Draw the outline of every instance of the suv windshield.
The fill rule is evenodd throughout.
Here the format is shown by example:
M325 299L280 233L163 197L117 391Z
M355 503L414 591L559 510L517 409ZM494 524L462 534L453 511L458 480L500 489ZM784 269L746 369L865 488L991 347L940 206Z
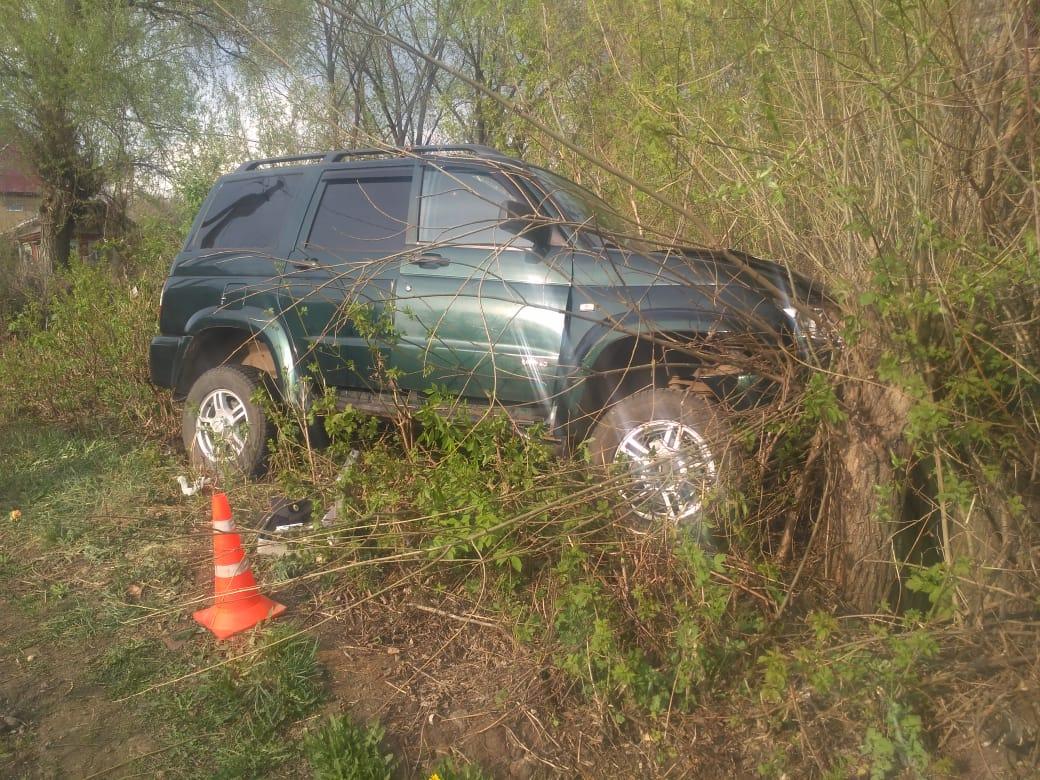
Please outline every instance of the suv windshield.
M583 187L547 170L531 166L530 170L541 185L562 211L564 219L579 229L587 236L605 246L615 246L636 251L647 251L651 246L640 238L632 234L636 224L617 213L603 200Z

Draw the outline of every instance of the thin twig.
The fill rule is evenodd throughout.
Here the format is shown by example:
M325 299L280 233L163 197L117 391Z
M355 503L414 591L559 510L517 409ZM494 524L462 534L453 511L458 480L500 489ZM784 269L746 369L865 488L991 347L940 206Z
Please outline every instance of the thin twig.
M469 616L460 615L436 608L424 605L414 602L406 602L405 605L413 608L443 617L463 622L501 630L505 632L505 628L500 624L486 620Z

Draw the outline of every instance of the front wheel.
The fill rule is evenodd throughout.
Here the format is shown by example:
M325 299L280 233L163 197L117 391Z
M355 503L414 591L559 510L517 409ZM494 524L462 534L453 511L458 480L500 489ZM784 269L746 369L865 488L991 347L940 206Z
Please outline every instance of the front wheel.
M589 451L594 463L611 469L618 476L620 496L633 515L651 524L685 525L701 529L707 500L731 467L730 436L719 410L702 394L682 390L648 388L623 398L603 414L593 427L589 440Z
M272 433L272 426L263 408L251 400L257 389L268 384L267 375L255 367L236 365L220 366L206 371L194 382L187 396L182 422L182 437L191 463L208 471L218 471L229 466L248 476L257 476L265 470L268 451L267 443Z

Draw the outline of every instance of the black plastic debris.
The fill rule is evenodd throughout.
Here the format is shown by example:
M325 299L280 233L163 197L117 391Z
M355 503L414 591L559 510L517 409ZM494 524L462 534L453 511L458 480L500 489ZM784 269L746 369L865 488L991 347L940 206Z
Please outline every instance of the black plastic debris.
M284 540L295 531L300 531L309 525L311 519L313 504L309 499L292 500L285 497L272 497L270 509L258 525L260 530L257 543L257 553L263 555L280 556L288 553L288 547Z

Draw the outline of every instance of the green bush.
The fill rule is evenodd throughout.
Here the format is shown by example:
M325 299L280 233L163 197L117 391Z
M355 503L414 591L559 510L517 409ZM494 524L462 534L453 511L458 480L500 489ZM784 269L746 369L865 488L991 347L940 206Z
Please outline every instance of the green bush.
M739 667L749 643L762 629L758 612L736 597L727 579L735 573L726 568L727 555L707 553L695 540L681 533L674 538L634 544L621 539L609 545L602 541L565 548L554 571L560 585L554 602L557 651L553 660L559 669L578 682L582 691L594 699L612 705L611 717L621 721L624 712L639 711L655 716L670 711L686 711L710 698L724 672ZM626 559L642 556L641 572L625 573Z
M826 740L827 777L869 776L879 778L898 776L941 776L946 763L933 753L935 714L932 699L935 691L927 688L926 680L930 670L936 667L940 652L938 624L921 623L916 615L908 614L904 619L862 623L819 610L807 613L802 631L776 642L758 656L756 666L744 678L742 687L763 705L761 725L770 731L778 754L758 767L760 775L772 777L790 774L791 768L783 758L797 755L806 732ZM791 719L798 719L801 730L791 730ZM792 622L787 630L799 631Z
M562 528L571 528L610 514L607 500L569 502L566 497L588 485L588 475L581 467L569 468L557 461L536 429L521 435L504 415L490 415L475 423L461 410L452 411L449 395L435 392L415 414L420 427L412 442L396 431L383 431L352 409L329 412L323 421L331 443L327 453L333 462L348 463L336 477L335 499L350 507L381 549L422 546L430 556L444 561L489 562L501 570L521 574L532 547L541 547ZM282 446L295 428L290 424L281 424ZM292 470L292 453L278 461L286 473ZM332 410L329 398L324 399L322 408ZM383 518L394 518L394 523L380 524Z
M169 398L150 385L147 360L149 340L157 328L159 294L174 247L171 229L162 225L147 226L132 242L110 248L126 257L127 272L117 275L106 263L92 264L75 260L52 281L53 296L47 301L31 300L8 325L5 339L0 345L0 427L16 420L54 423L75 428L132 431L159 436L167 431L172 420Z

